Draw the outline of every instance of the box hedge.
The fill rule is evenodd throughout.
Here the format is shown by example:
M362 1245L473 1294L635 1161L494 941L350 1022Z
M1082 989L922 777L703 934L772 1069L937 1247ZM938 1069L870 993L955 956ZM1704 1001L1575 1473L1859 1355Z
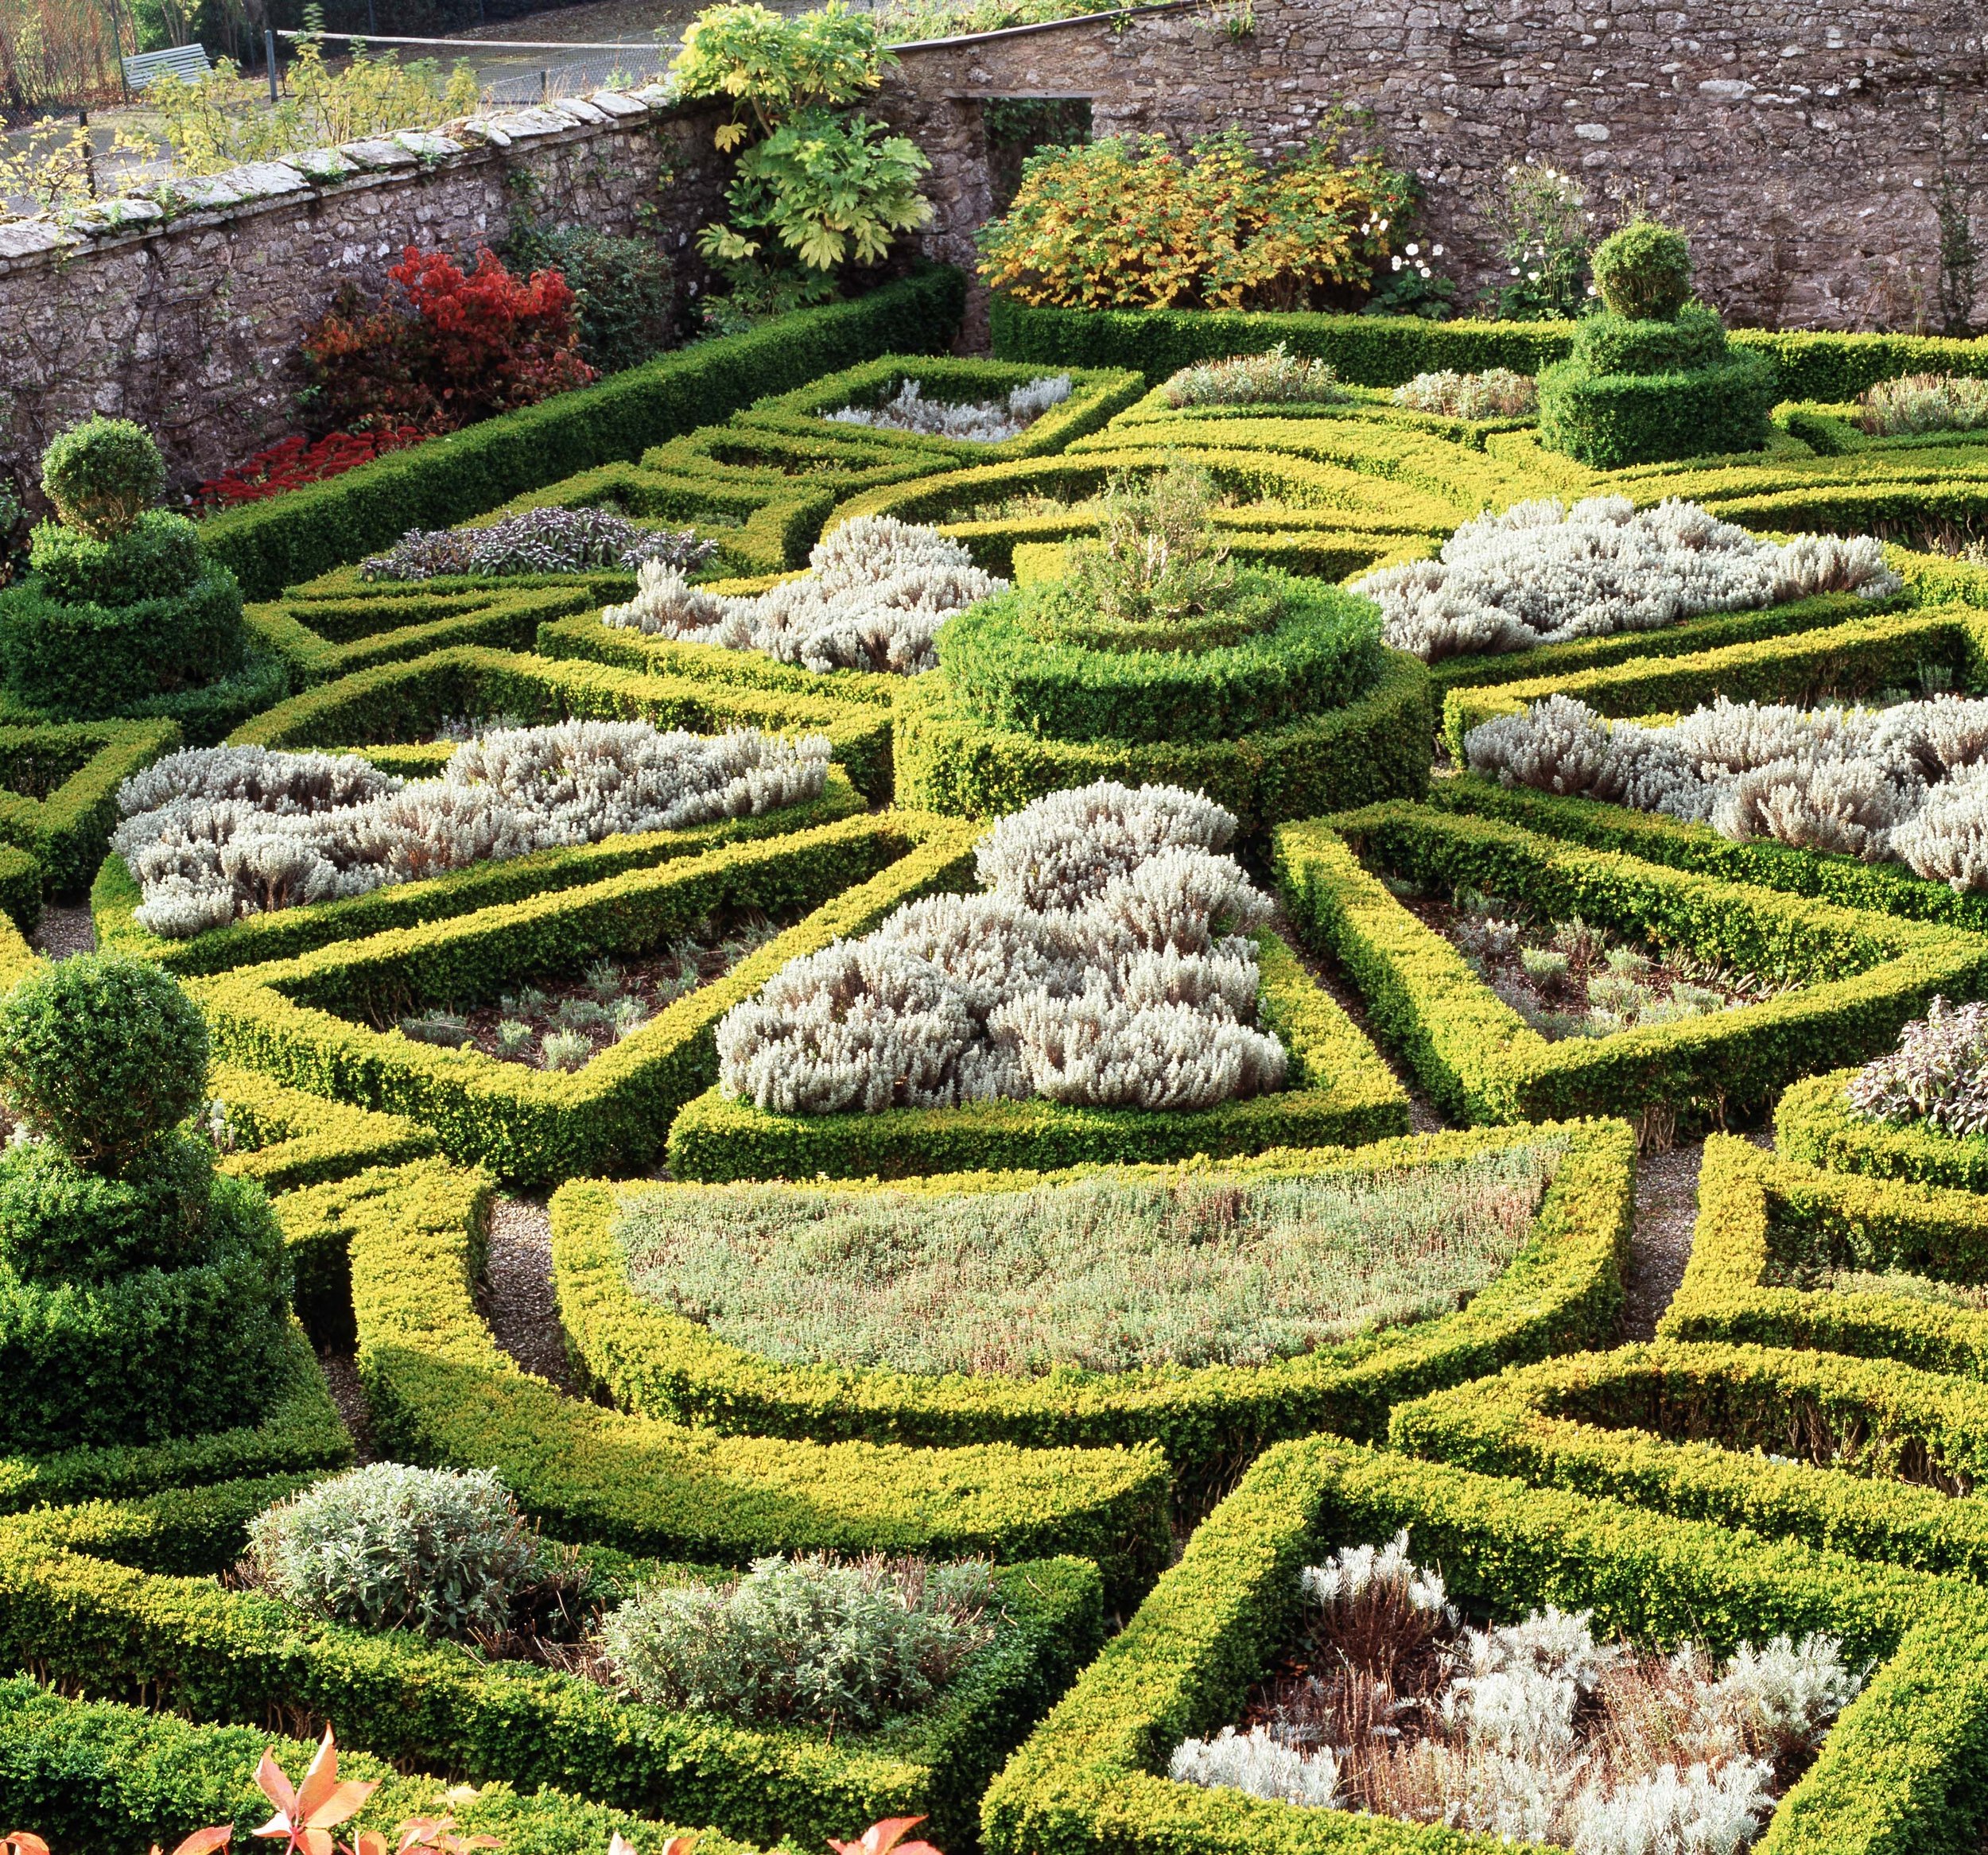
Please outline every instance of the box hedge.
M1074 1166L1235 1156L1283 1146L1354 1145L1408 1131L1408 1096L1370 1042L1275 933L1256 936L1260 959L1259 1021L1283 1040L1292 1061L1285 1090L1197 1112L1095 1108L1036 1100L973 1102L949 1108L907 1108L813 1116L777 1114L711 1088L681 1108L671 1127L666 1158L674 1177L712 1182L740 1179L895 1178L970 1170L1055 1170ZM970 829L959 841L969 846L980 833Z
M1403 1052L1443 1111L1474 1123L1607 1113L1699 1113L1716 1120L1757 1106L1784 1084L1854 1054L1877 1054L1935 995L1972 998L1988 988L1988 941L1957 929L1811 902L1548 840L1493 821L1401 803L1280 828L1274 842L1281 894L1299 932L1338 957L1362 992L1379 1035ZM1545 920L1582 919L1633 938L1680 946L1702 959L1803 984L1763 1001L1672 1023L1549 1042L1472 971L1456 948L1404 907L1362 860L1414 883L1474 887Z
M1977 1193L1988 1192L1988 1137L1950 1135L1923 1121L1886 1122L1863 1115L1852 1108L1845 1091L1858 1071L1850 1068L1808 1078L1784 1091L1775 1108L1776 1148L1789 1158L1823 1167Z
M1664 1647L1688 1639L1725 1651L1738 1643L1822 1631L1840 1640L1849 1659L1876 1663L1868 1686L1833 1725L1819 1756L1778 1806L1756 1848L1769 1855L1961 1855L1977 1846L1987 1804L1978 1775L1988 1740L1988 1601L1972 1584L1781 1543L1323 1438L1280 1445L1259 1459L1140 1609L997 1778L982 1807L988 1855L1259 1855L1263 1849L1366 1854L1474 1846L1475 1838L1350 1811L1307 1809L1161 1775L1173 1746L1241 1719L1248 1690L1288 1647L1299 1616L1300 1569L1350 1543L1382 1543L1406 1527L1415 1560L1441 1568L1452 1601L1503 1621L1545 1605L1594 1612L1594 1629Z

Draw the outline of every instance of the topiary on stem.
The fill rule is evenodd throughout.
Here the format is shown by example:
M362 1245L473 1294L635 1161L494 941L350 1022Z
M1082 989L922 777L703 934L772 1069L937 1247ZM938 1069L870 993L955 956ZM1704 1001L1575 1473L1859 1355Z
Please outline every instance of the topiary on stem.
M42 458L42 486L63 524L96 540L107 540L129 530L163 493L168 479L163 459L152 434L131 421L94 416L55 438Z
M1590 262L1596 291L1609 311L1633 320L1674 320L1692 295L1692 263L1688 243L1682 234L1652 220L1638 220L1614 232L1595 248Z

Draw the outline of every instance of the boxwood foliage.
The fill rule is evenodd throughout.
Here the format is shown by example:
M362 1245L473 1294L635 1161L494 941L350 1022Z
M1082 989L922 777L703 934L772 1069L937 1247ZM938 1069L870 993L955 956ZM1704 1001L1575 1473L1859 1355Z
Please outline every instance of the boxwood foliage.
M1029 306L997 294L990 306L994 351L1003 359L1053 365L1137 367L1155 384L1194 362L1268 351L1282 341L1295 354L1330 360L1343 379L1367 386L1390 387L1431 371L1481 371L1497 366L1532 374L1570 352L1576 324L1442 321L1305 312L1082 310ZM1773 359L1782 398L1845 402L1879 380L1916 372L1988 374L1988 348L1980 341L1900 335L1850 335L1739 330L1729 336L1733 346Z
M482 1275L491 1182L487 1174L429 1161L369 1178L371 1196L351 1193L346 1214L359 1370L382 1457L423 1465L495 1468L522 1505L556 1536L689 1562L738 1566L771 1552L879 1550L939 1558L980 1556L1005 1564L1069 1554L1098 1566L1108 1609L1128 1608L1169 1558L1168 1469L1156 1448L1024 1450L999 1443L936 1451L858 1442L830 1445L740 1437L619 1413L561 1393L499 1352L476 1306L472 1290Z
M1951 1491L1979 1484L1983 1437L1988 1437L1988 1391L1978 1381L1830 1352L1753 1346L1657 1343L1544 1361L1395 1407L1388 1432L1394 1448L1486 1474L1503 1475L1847 1554L1981 1580L1988 1572L1988 1501Z
M1889 1290L1807 1290L1780 1284L1790 1273L1815 1266L1838 1266L1880 1274L1897 1270L1971 1285L1988 1279L1988 1201L1974 1193L1815 1168L1764 1152L1745 1141L1716 1135L1706 1140L1691 1259L1679 1289L1658 1326L1661 1339L1804 1348L1891 1359L1930 1372L1988 1377L1988 1313Z
M142 1855L148 1846L172 1846L194 1826L231 1824L239 1847L269 1816L270 1803L252 1776L266 1750L297 1781L316 1752L316 1743L247 1726L212 1726L117 1703L68 1700L26 1676L0 1681L0 1811L10 1822L34 1823L55 1847L98 1847L115 1855ZM617 1833L644 1849L661 1848L676 1828L550 1790L522 1795L509 1783L491 1783L450 1805L460 1834L492 1835L518 1855L596 1855ZM392 1840L402 1822L433 1814L448 1780L434 1774L402 1772L379 1757L340 1748L340 1778L377 1786L348 1832L375 1831ZM705 1855L757 1855L751 1846L706 1828L695 1833Z
M1372 1044L1275 933L1256 934L1260 963L1259 1021L1281 1038L1292 1058L1284 1091L1197 1112L1095 1108L1037 1100L974 1102L949 1108L907 1108L807 1116L770 1112L710 1089L682 1108L671 1127L667 1162L674 1177L709 1182L751 1178L900 1178L973 1170L1055 1170L1074 1166L1231 1156L1283 1146L1354 1145L1408 1131L1408 1096Z
M320 947L602 881L627 871L700 856L727 844L756 841L816 828L864 811L864 802L841 767L831 766L821 794L775 811L723 819L678 830L620 835L591 844L560 847L511 859L480 863L426 880L386 887L363 895L245 918L188 938L174 939L153 934L134 919L143 895L122 857L105 859L90 893L92 920L99 945L146 958L181 975L208 974L293 957Z
M1351 1154L1286 1149L1194 1174L1214 1183L1334 1174L1355 1178L1563 1139L1568 1143L1524 1249L1462 1310L1259 1367L1222 1365L1110 1373L1061 1371L1039 1378L918 1375L887 1369L781 1364L728 1341L632 1291L615 1227L623 1209L637 1202L665 1217L714 1188L687 1184L618 1189L601 1180L569 1182L552 1202L554 1276L562 1322L577 1361L623 1408L728 1430L830 1440L857 1437L930 1446L1004 1440L1031 1447L1158 1442L1165 1449L1186 1506L1201 1508L1269 1442L1321 1430L1377 1437L1392 1402L1431 1386L1606 1337L1620 1302L1619 1269L1633 1213L1633 1139L1621 1123L1392 1139ZM986 1171L928 1178L899 1189L922 1194L1018 1191L1093 1175L1080 1172ZM1179 1178L1176 1170L1144 1167L1120 1174L1128 1181Z
M530 1790L546 1787L643 1814L711 1823L733 1836L809 1845L887 1816L922 1814L953 1847L971 1849L980 1795L1000 1763L1102 1640L1101 1588L1095 1566L1070 1558L1019 1562L995 1574L1004 1623L928 1708L865 1736L816 1726L756 1726L623 1700L595 1682L404 1630L373 1631L307 1616L269 1596L157 1567L235 1539L250 1512L289 1490L263 1481L237 1504L223 1488L133 1514L99 1506L0 1521L0 1645L14 1663L32 1663L67 1691L104 1696L135 1690L197 1713L250 1720L296 1712L335 1721L347 1741L404 1769L436 1768Z
M1405 1526L1419 1562L1440 1566L1452 1597L1505 1621L1546 1605L1592 1612L1597 1636L1623 1633L1658 1647L1692 1640L1718 1649L1819 1631L1839 1637L1850 1659L1876 1661L1869 1686L1835 1722L1817 1759L1780 1805L1757 1847L1773 1855L1899 1855L1971 1850L1987 1803L1975 1774L1988 1737L1988 1602L1973 1584L1840 1556L1415 1459L1326 1437L1279 1445L1259 1460L1117 1636L997 1778L982 1807L989 1855L1155 1855L1187 1848L1217 1855L1331 1849L1368 1855L1465 1845L1465 1838L1384 1818L1317 1810L1175 1782L1160 1775L1172 1746L1241 1719L1248 1689L1288 1647L1299 1617L1300 1569L1346 1544L1384 1542Z
M976 832L953 822L895 812L854 817L782 838L733 844L589 883L371 936L198 982L218 1054L314 1093L410 1116L433 1128L445 1151L524 1183L549 1182L580 1174L640 1170L657 1158L674 1111L716 1078L716 1022L794 957L868 929L898 904L936 888L965 885ZM636 957L691 933L700 922L724 909L755 909L772 917L812 911L718 979L685 995L576 1072L548 1071L371 1027L423 1009L461 1010L600 956Z
M872 800L887 800L891 794L890 723L872 708L808 694L644 675L591 662L553 660L464 645L360 671L314 688L262 713L234 732L231 743L277 748L336 748L428 740L449 717L502 716L534 725L571 718L648 720L661 728L712 734L740 727L790 733L821 732L858 790Z
M635 458L660 440L718 420L783 382L798 384L880 351L924 351L948 346L964 305L964 278L950 268L935 267L848 302L797 312L747 333L686 347L588 387L390 455L330 481L210 518L202 528L208 551L234 571L250 600L270 600L285 586L390 545L408 527L448 527L476 516L522 492L596 465Z
M49 894L67 898L85 891L104 853L118 817L116 794L123 781L181 744L181 729L170 720L140 720L0 727L0 840L30 855ZM40 898L19 898L0 887L0 903L25 930L32 931Z
M1976 1193L1988 1192L1988 1137L1951 1135L1923 1122L1892 1123L1877 1120L1853 1109L1845 1091L1858 1071L1848 1068L1808 1078L1784 1090L1775 1109L1776 1148L1787 1158L1815 1166Z
M1476 1123L1666 1108L1714 1116L1757 1104L1786 1083L1854 1054L1877 1055L1935 995L1971 998L1988 987L1988 941L1961 930L1827 906L1556 842L1490 820L1396 803L1280 829L1275 844L1281 895L1299 929L1341 959L1362 992L1380 1036L1401 1050L1445 1111ZM1470 969L1460 952L1396 900L1362 860L1416 883L1472 887L1554 921L1572 917L1745 970L1804 983L1765 1001L1671 1024L1550 1043Z

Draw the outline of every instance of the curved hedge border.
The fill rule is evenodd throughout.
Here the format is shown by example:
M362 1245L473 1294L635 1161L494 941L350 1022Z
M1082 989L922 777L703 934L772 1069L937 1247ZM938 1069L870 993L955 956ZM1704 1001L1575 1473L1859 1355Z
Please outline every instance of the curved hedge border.
M952 815L996 817L1058 790L1103 780L1171 783L1202 791L1237 815L1246 831L1380 799L1419 796L1427 789L1432 720L1427 671L1416 658L1383 647L1379 670L1367 693L1349 704L1282 727L1227 740L1175 742L1062 741L982 724L967 712L943 669L914 679L899 697L893 720L893 760L901 801Z
M258 963L290 959L320 947L596 883L635 868L652 868L732 844L759 840L807 831L866 809L842 768L831 765L821 795L770 813L727 818L680 830L616 836L591 844L555 848L524 856L480 863L427 880L390 886L343 899L254 915L183 940L152 934L134 919L143 895L121 857L107 857L91 892L91 918L99 946L147 960L181 976L211 974Z
M382 1454L410 1462L496 1468L519 1501L554 1535L662 1558L736 1566L775 1551L884 1552L989 1558L1003 1565L1066 1554L1090 1559L1101 1569L1108 1609L1127 1608L1171 1556L1167 1464L1155 1448L1027 1451L999 1444L942 1451L856 1442L826 1446L766 1438L738 1438L622 1414L563 1395L499 1351L472 1298L482 1269L490 1178L433 1162L380 1175L374 1201L351 1203L350 1249L359 1368Z
M1040 1100L972 1103L956 1108L808 1116L775 1114L709 1089L680 1110L670 1131L666 1159L674 1178L709 1182L745 1179L899 1178L968 1170L1056 1170L1074 1166L1233 1156L1287 1146L1356 1145L1408 1132L1408 1096L1370 1042L1273 933L1256 935L1260 964L1259 1019L1282 1038L1292 1060L1291 1085L1282 1092L1194 1112L1081 1108Z
M781 1364L728 1341L632 1291L616 1229L623 1206L639 1201L665 1213L674 1200L720 1188L680 1184L635 1189L579 1180L561 1187L552 1204L553 1272L562 1321L576 1361L625 1409L727 1430L832 1441L857 1438L930 1446L1003 1441L1031 1447L1158 1442L1165 1450L1190 1508L1202 1506L1270 1442L1322 1430L1370 1438L1381 1434L1391 1403L1433 1386L1606 1337L1620 1302L1619 1271L1633 1215L1633 1139L1620 1123L1391 1140L1353 1153L1279 1150L1194 1175L1244 1183L1267 1178L1393 1171L1559 1139L1570 1141L1522 1252L1465 1310L1263 1366L1055 1374L1029 1379ZM1089 1174L982 1171L883 1188L922 1194L1026 1190ZM1127 1179L1179 1178L1175 1169L1137 1168Z
M1834 1725L1815 1761L1781 1803L1755 1847L1764 1855L1962 1855L1978 1846L1985 1803L1976 1775L1988 1742L1988 1603L1973 1585L1780 1543L1324 1438L1282 1445L1264 1455L1194 1536L1182 1558L994 1783L982 1809L988 1855L1369 1855L1474 1847L1478 1839L1367 1814L1310 1810L1159 1776L1171 1746L1240 1718L1248 1690L1287 1646L1298 1616L1299 1569L1349 1543L1381 1543L1406 1526L1418 1561L1441 1566L1452 1597L1503 1620L1544 1604L1594 1611L1596 1633L1623 1632L1662 1646L1689 1638L1719 1647L1821 1630L1841 1638L1848 1656L1877 1661L1869 1686Z
M239 1848L269 1816L270 1802L252 1776L266 1750L296 1779L316 1752L315 1743L247 1728L205 1725L118 1704L66 1700L26 1677L0 1680L0 1813L11 1823L33 1823L55 1846L132 1849L174 1845L192 1826L231 1822ZM596 1855L617 1833L646 1850L659 1850L675 1829L548 1790L521 1796L511 1785L495 1783L448 1805L460 1834L494 1834L508 1848L539 1855ZM379 1787L349 1828L391 1838L403 1819L433 1814L449 1783L433 1775L402 1773L379 1759L340 1748L340 1777ZM709 1828L695 1832L701 1855L758 1855L751 1846Z
M1852 1109L1844 1091L1859 1071L1851 1068L1811 1077L1784 1091L1774 1113L1776 1149L1791 1159L1819 1166L1971 1192L1988 1192L1988 1136L1950 1136L1924 1123L1886 1123L1868 1117Z
M451 716L502 714L536 724L576 717L649 720L661 728L711 734L737 726L774 732L823 733L858 790L872 800L887 800L891 789L889 720L868 706L799 695L639 674L593 662L545 658L457 646L410 661L381 665L317 686L260 715L230 736L231 744L282 748L338 748L414 740L431 735Z
M1655 1345L1545 1361L1396 1407L1388 1432L1393 1448L1480 1473L1501 1475L1840 1552L1978 1580L1988 1577L1988 1502L1924 1484L1928 1455L1946 1473L1978 1485L1988 1428L1988 1391L1977 1381L1830 1353L1746 1346ZM1850 1433L1879 1456L1876 1472L1769 1452L1792 1450L1819 1423L1826 1435ZM1895 1479L1899 1459L1920 1470L1911 1481Z
M1691 1257L1679 1288L1657 1327L1660 1339L1801 1348L1893 1360L1930 1372L1988 1378L1988 1314L1885 1291L1806 1290L1776 1285L1770 1278L1792 1266L1823 1259L1880 1272L1897 1267L1961 1283L1988 1280L1988 1201L1972 1193L1818 1169L1764 1153L1745 1141L1714 1135L1706 1142Z
M272 599L283 587L392 544L409 526L449 527L556 479L618 459L633 459L660 439L718 420L782 381L798 383L876 351L940 349L949 344L964 307L965 279L956 270L936 267L850 301L782 316L744 335L693 345L579 390L385 456L336 479L212 518L202 526L208 551L233 569L250 599Z
M433 1128L445 1151L526 1184L646 1167L659 1155L674 1111L716 1079L715 1030L720 1018L796 956L868 928L901 902L966 880L976 831L947 822L897 812L855 817L789 836L728 845L580 887L519 899L196 982L218 1055L315 1093L410 1116ZM812 912L718 979L685 995L576 1072L552 1072L372 1029L359 1019L392 1022L410 1010L472 1005L550 971L570 972L591 955L646 953L726 906Z
M1493 821L1400 803L1280 828L1274 842L1280 889L1293 921L1342 960L1365 998L1379 1034L1402 1050L1445 1112L1474 1122L1543 1119L1695 1104L1715 1117L1849 1055L1880 1054L1936 994L1964 999L1988 992L1988 939L1950 929L1807 902L1550 840ZM1682 944L1698 956L1808 982L1799 991L1678 1023L1549 1042L1473 972L1455 947L1409 912L1362 863L1363 855L1412 881L1473 887L1551 919L1573 916L1637 937Z
M182 735L176 723L157 720L50 724L18 728L0 727L0 840L30 854L40 867L42 883L51 894L69 897L86 890L117 823L116 794L123 781L181 745ZM31 931L40 897L29 909L9 890L0 886L0 903L25 930Z

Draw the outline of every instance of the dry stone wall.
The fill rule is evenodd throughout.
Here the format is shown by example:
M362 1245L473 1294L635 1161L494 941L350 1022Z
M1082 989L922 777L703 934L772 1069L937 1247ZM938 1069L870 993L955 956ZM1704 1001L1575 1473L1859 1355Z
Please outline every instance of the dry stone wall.
M1988 246L1988 4L1978 0L1733 0L1715 6L1627 0L1600 12L1573 0L1216 0L1133 17L1004 33L907 50L879 101L882 111L932 157L930 254L969 267L991 203L982 110L992 98L1088 98L1097 133L1163 134L1178 142L1235 124L1266 151L1301 144L1340 107L1365 114L1359 134L1419 175L1426 193L1425 238L1445 246L1442 268L1472 293L1501 277L1480 206L1507 164L1529 155L1580 175L1604 217L1639 202L1692 231L1706 291L1738 321L1834 328L1937 325L1941 200ZM374 289L407 243L464 251L502 236L523 180L557 219L628 231L654 210L658 235L689 260L688 235L718 212L727 165L712 149L712 113L669 109L656 91L492 118L478 136L401 135L294 164L266 164L73 231L0 224L0 468L30 459L56 429L92 409L136 417L160 430L180 479L196 480L295 429L297 343L344 281ZM984 339L984 302L963 339Z

